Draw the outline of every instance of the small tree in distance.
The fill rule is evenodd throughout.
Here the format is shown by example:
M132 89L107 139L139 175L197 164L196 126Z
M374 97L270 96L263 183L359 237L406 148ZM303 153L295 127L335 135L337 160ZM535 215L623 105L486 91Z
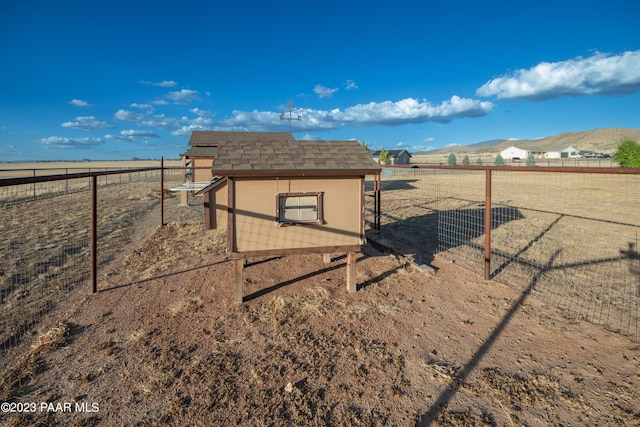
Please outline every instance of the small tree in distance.
M476 161L476 165L478 166L482 166L483 164L482 160L479 156Z
M468 155L465 155L462 162L463 166L468 166L470 165L470 161Z
M529 153L527 157L525 165L530 167L535 166L536 162L534 157L532 153Z
M447 164L450 166L455 166L457 162L457 158L456 158L455 154L451 153L450 154L447 159Z
M635 141L627 138L620 142L617 148L612 157L621 167L628 168L640 168L640 145Z
M383 148L380 153L380 157L379 158L381 163L385 164L388 162L389 158L389 152Z
M497 166L505 166L505 161L501 154L499 154L495 157L494 161L494 165Z

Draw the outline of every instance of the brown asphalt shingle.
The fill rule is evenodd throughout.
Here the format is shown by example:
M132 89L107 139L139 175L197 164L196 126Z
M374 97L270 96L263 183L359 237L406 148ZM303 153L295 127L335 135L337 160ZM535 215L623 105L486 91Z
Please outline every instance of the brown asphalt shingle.
M356 141L296 141L287 133L263 132L236 132L194 131L189 142L192 147L205 146L210 149L214 159L212 170L215 176L232 176L238 174L259 175L261 171L270 173L283 172L301 173L307 171L320 176L323 171L335 173L339 171L349 174L379 174L380 168L365 149ZM291 137L293 143L288 143Z

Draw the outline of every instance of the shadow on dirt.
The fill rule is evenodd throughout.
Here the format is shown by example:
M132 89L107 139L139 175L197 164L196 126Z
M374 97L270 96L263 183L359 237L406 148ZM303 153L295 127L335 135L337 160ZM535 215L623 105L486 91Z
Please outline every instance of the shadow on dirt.
M399 252L413 257L415 263L430 265L439 249L443 247L448 249L464 245L470 245L482 250L483 245L472 242L485 234L484 222L485 218L485 210L483 206L475 208L435 211L422 215L414 216L404 219L395 217L391 214L384 214L388 218L394 221L383 225L380 230L371 230L367 232L370 238L390 247ZM518 208L509 206L491 208L491 228L495 229L511 221L520 220L523 216Z
M332 264L324 268L310 272L301 276L296 277L256 291L248 295L244 295L243 302L248 302L269 294L277 290L304 280L329 272L340 269L346 269L346 255L341 255L331 259ZM358 291L381 281L393 274L398 270L405 267L399 264L396 268L383 272L379 275L364 282L358 283L357 288ZM367 258L386 255L366 245L355 261L360 262ZM256 262L252 262L245 265L245 268L262 263L282 258L280 257L275 257Z
M425 414L421 415L417 427L428 427L439 421L439 418L444 415L449 404L459 389L465 382L468 377L491 348L514 316L525 302L529 295L546 271L551 268L555 259L560 255L560 249L551 256L546 264L545 268L541 269L539 273L534 276L529 285L521 294L519 299L514 303L504 317L478 349L464 367L454 376L450 386L447 387L440 395Z

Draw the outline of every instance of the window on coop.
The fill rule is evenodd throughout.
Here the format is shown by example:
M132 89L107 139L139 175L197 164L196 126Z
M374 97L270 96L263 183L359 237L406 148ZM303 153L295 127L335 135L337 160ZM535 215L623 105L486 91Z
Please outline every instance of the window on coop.
M323 215L323 193L282 193L277 195L277 224L321 224L324 222Z

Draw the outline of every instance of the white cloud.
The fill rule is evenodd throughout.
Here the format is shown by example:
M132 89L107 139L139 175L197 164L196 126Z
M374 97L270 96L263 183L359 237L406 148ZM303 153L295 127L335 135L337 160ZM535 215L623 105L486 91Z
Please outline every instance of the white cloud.
M75 119L77 121L71 121L62 123L61 126L67 128L86 130L92 130L98 128L109 128L114 127L103 121L98 120L93 116L80 116Z
M119 120L126 121L140 121L142 120L146 117L145 114L135 113L127 110L121 109L114 114L115 118Z
M358 85L352 80L346 80L344 84L345 89L348 90L354 90L358 89Z
M216 123L212 119L205 117L199 117L195 119L191 120L185 117L181 121L186 124L175 130L171 132L172 135L177 136L182 136L189 135L192 131L197 130L214 130L218 129Z
M169 92L165 97L174 103L179 104L188 104L198 99L199 97L199 92L195 90L184 89L177 91Z
M207 117L214 116L215 114L215 113L208 111L200 109L196 107L189 110L190 111L195 114L199 116L203 116Z
M450 100L445 101L438 105L434 105L425 100L421 101L410 98L394 102L386 101L378 103L358 104L342 110L338 109L328 110L298 109L296 113L302 116L302 120L293 123L293 132L303 131L308 132L335 129L345 127L393 126L431 122L447 123L454 119L483 116L488 114L495 108L493 103L453 96ZM253 110L252 112L233 111L233 117L221 121L218 125L229 128L249 129L253 131L261 131L283 129L278 113Z
M61 148L90 148L98 146L104 142L101 138L77 138L57 137L53 137L43 138L39 142L45 145Z
M123 141L134 141L138 138L157 138L160 136L154 132L150 131L138 130L122 130L119 135L105 135L106 140L107 139Z
M320 84L316 84L313 90L315 94L322 98L328 97L329 98L339 89L335 88L328 88Z
M172 117L168 117L163 114L159 114L151 117L147 117L143 120L141 122L142 125L150 127L154 127L161 130L169 130L176 129L180 127L180 120Z
M83 100L77 99L73 99L67 103L69 103L69 104L80 107L91 107L92 105L87 102Z
M125 136L152 138L157 138L160 136L156 133L151 131L137 130L122 130L120 133Z
M359 126L368 125L381 125L390 126L431 122L447 123L456 118L483 116L491 112L494 106L492 103L453 96L450 100L444 101L438 105L434 105L425 100L421 102L412 98L407 98L396 102L386 101L379 103L360 104L347 108L344 112L332 111L332 115L346 123L352 123Z
M164 80L160 82L156 82L140 80L139 83L152 86L161 87L175 87L177 86L177 82L170 80Z
M499 99L524 99L539 100L552 99L564 96L577 96L598 94L603 95L628 94L640 91L640 50L635 51L628 51L618 55L612 55L596 52L593 56L586 58L579 57L574 59L552 63L543 62L530 69L520 69L510 74L492 79L478 89L476 93L480 96L495 96Z
M131 106L129 107L153 111L155 107L154 106L150 104L133 103L129 105Z

